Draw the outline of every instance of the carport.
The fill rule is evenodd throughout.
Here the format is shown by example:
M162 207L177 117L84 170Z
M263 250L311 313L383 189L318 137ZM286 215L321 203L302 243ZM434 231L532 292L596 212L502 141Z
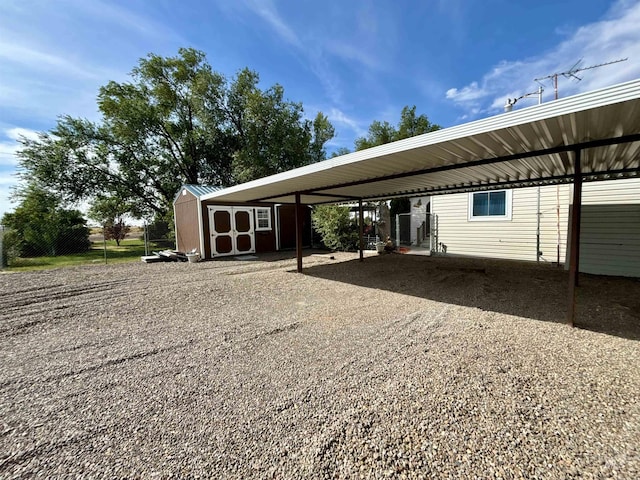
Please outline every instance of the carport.
M510 112L338 157L208 194L202 198L230 202L266 202L295 204L297 225L297 271L302 272L302 243L301 218L303 205L358 201L360 206L360 259L363 260L362 227L363 223L362 202L404 196L433 195L573 182L573 198L569 245L570 249L567 324L574 325L576 290L578 284L581 204L583 182L640 176L640 79L614 86Z

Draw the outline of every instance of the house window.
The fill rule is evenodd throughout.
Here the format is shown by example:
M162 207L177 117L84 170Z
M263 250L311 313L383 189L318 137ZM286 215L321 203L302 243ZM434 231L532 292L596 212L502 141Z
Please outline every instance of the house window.
M498 190L500 191L476 192L469 194L469 212L468 219L471 221L484 221L507 220L511 220L511 206L512 190Z
M256 231L271 230L271 215L270 208L256 208Z

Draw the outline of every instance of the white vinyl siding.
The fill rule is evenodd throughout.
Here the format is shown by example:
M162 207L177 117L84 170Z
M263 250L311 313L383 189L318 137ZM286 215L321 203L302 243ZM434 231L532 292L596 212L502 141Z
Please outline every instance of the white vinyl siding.
M536 242L537 186L511 190L511 221L497 220L469 221L469 194L465 193L438 196L432 198L432 212L438 216L438 241L446 245L447 254L536 261ZM560 228L560 261L564 262L565 256L569 191L569 185L545 186L540 188L540 248L543 253L540 261L556 262L558 245L558 220ZM558 218L557 197L559 191L560 209Z
M583 184L580 259L580 272L609 275L640 277L640 179L617 180L587 183Z

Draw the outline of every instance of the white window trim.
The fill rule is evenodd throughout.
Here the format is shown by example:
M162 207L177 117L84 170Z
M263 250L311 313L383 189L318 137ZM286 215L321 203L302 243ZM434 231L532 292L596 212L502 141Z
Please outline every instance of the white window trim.
M485 191L473 192L469 192L468 197L468 221L477 222L506 221L512 221L512 190L487 190ZM479 193L498 192L503 191L505 192L505 215L497 215L475 216L473 214L473 195Z
M271 231L272 229L272 225L271 208L269 207L256 207L255 210L255 231ZM258 211L261 211L259 210L263 210L267 211L268 226L266 227L261 227L259 226L259 222Z

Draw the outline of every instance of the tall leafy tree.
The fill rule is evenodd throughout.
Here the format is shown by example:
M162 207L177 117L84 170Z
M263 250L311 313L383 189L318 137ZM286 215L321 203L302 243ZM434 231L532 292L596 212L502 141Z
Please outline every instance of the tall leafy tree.
M305 119L302 105L285 100L283 88L277 85L261 91L257 72L243 69L231 80L211 69L204 53L193 49L180 49L176 57L163 57L152 54L140 60L139 65L131 71L131 82L110 82L101 88L98 95L98 106L103 119L99 122L65 116L60 117L55 128L40 135L37 140L22 139L23 148L19 154L24 178L33 178L70 201L89 200L97 196L116 197L131 205L133 216L169 217L174 196L182 183L228 186L324 159L324 145L334 134L333 127L320 112L314 120Z
M240 72L231 88L229 99L229 105L234 125L237 129L240 146L234 157L233 168L234 179L240 182L244 182L319 161L324 160L326 156L324 144L334 136L334 130L327 117L320 113L311 121L303 119L303 109L301 104L284 101L284 89L278 84L262 92L258 87L258 78L255 72L245 70Z

